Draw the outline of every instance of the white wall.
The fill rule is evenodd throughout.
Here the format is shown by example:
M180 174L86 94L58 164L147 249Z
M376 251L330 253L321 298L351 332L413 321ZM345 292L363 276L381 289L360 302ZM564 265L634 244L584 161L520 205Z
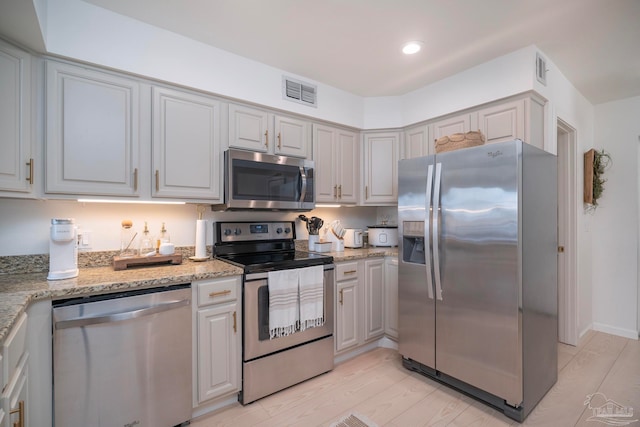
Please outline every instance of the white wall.
M132 205L80 203L76 201L50 200L17 200L0 198L0 256L40 254L49 252L49 230L51 218L75 218L77 227L91 231L92 243L91 251L118 250L120 243L120 224L123 219L132 219L135 230L141 233L146 220L152 235L157 235L164 221L172 241L178 246L195 246L195 225L197 218L196 205ZM211 221L260 220L296 220L297 239L307 240L308 236L304 223L296 219L299 213L263 212L212 212L208 209L203 216L208 222L207 244L213 244ZM376 208L368 207L354 207L352 208L319 208L304 214L309 217L314 216L322 218L326 224L338 218L346 228L364 228L377 222Z
M594 123L594 107L589 102L562 73L552 61L547 59L547 85L542 85L533 77L533 89L549 100L545 114L545 120L547 127L545 134L545 149L555 153L557 149L557 121L559 117L576 130L576 156L575 163L577 167L575 172L578 177L576 197L574 201L578 213L577 222L577 287L578 333L582 335L592 328L593 316L593 307L599 303L593 299L593 292L592 265L600 261L592 258L592 231L591 216L584 212L583 195L583 153L593 147ZM536 60L534 55L532 61Z
M640 96L598 105L595 108L595 135L594 148L606 150L612 156L612 165L605 173L604 193L592 218L593 230L593 315L594 329L634 338L638 337L638 162L637 153L640 135Z
M361 128L363 113L363 98L321 83L271 67L149 25L78 0L51 0L48 2L46 44L49 53L104 66L225 96ZM318 109L281 99L282 74L301 79L318 85Z

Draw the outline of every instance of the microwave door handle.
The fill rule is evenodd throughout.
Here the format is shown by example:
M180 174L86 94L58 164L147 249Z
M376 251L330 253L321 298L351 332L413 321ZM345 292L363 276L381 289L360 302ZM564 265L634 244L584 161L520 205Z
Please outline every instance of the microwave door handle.
M301 182L300 191L300 195L299 202L303 204L306 195L307 187L307 177L305 168L301 166L299 166L300 176L300 184Z

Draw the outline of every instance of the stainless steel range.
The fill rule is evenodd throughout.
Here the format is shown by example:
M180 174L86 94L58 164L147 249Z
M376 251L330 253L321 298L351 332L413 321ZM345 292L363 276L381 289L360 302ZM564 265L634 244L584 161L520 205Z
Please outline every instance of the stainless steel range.
M288 221L265 221L261 222L217 222L214 227L214 256L243 268L243 384L239 402L246 404L295 384L333 369L333 312L334 272L333 257L295 250L295 223ZM299 319L288 328L274 328L275 319L281 320L281 314L295 314ZM288 311L275 311L276 304L275 299L276 292L289 292L286 298ZM310 322L304 320L315 302L319 315ZM308 277L320 277L316 284L305 282Z

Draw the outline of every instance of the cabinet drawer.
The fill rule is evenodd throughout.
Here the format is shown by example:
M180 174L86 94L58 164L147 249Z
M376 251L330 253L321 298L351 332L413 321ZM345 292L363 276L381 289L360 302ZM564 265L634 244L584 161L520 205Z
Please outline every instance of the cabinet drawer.
M198 305L199 307L236 300L237 298L237 291L239 279L238 277L233 277L231 278L221 279L213 281L203 282L197 284L198 288L197 292L198 294Z
M4 372L5 376L4 380L9 382L25 350L26 335L27 327L27 317L26 313L23 313L16 322L6 339L3 345L2 352L6 369Z
M340 281L344 280L353 279L358 277L358 262L349 262L337 264L335 268L336 274L336 281Z

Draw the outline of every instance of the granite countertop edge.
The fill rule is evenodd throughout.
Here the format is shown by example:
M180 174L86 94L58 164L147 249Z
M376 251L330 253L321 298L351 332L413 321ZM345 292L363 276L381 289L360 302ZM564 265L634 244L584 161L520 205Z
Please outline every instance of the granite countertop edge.
M159 287L242 274L241 268L219 260L213 259L204 262L185 261L182 265L173 265L138 268L116 271L110 266L82 268L77 278L48 281L46 272L0 275L0 345L2 345L16 322L33 301L48 299L54 300L103 294L126 290ZM371 247L359 249L348 249L338 252L327 252L322 254L333 256L335 262L349 261L376 257L397 256L398 252L397 247Z
M96 267L80 269L79 277L52 281L47 280L47 272L0 275L0 345L4 342L16 322L32 302L45 299L53 300L102 294L128 290L168 286L176 284L243 274L241 268L222 261L212 259L205 262L195 262L187 261L182 264L129 269L115 272L112 267Z

